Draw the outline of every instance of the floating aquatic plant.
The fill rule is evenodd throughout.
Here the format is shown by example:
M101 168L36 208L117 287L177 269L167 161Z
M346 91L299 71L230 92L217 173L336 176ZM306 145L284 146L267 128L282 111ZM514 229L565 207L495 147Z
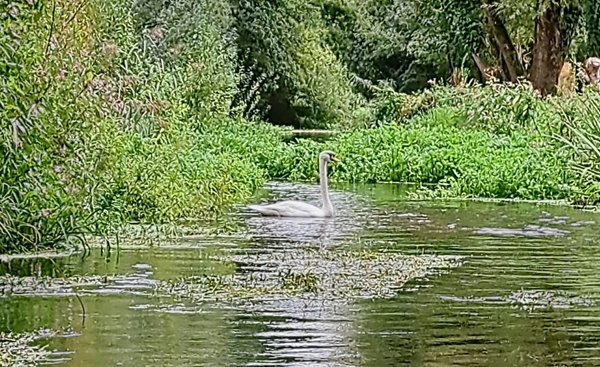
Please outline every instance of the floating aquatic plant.
M429 255L409 256L396 252L357 250L305 249L292 249L279 253L241 254L211 254L208 258L228 265L231 272L223 274L205 274L197 276L188 276L167 280L150 279L151 272L122 275L78 275L65 278L0 276L0 295L9 296L29 295L64 296L122 293L160 297L186 298L196 302L216 300L255 300L265 297L282 297L302 295L306 297L336 299L392 297L407 281L461 265L462 258L458 256L445 256Z
M31 345L34 341L40 337L39 333L34 332L28 333L8 333L0 332L0 366L23 367L30 367L37 366L38 362L50 356L51 352L46 350L46 346L41 346Z

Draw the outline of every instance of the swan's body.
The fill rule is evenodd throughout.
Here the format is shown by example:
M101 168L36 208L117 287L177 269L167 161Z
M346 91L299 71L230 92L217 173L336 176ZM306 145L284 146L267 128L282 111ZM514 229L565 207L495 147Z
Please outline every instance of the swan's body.
M324 151L319 156L319 171L322 205L322 209L307 203L299 201L284 201L272 204L262 205L248 205L248 208L256 211L265 216L294 217L332 217L334 214L334 209L329 198L327 178L327 163L331 161L338 162L338 160L333 152L329 151Z
M248 205L249 208L258 212L266 216L297 217L328 217L332 216L333 209L331 212L327 212L323 209L305 202L288 200L290 201L283 201L272 204L262 205Z

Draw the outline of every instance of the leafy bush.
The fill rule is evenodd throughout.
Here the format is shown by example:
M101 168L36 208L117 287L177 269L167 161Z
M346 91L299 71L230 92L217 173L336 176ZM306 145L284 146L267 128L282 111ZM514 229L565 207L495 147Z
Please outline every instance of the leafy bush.
M441 124L478 133L489 132L498 139L525 139L535 146L544 148L536 153L544 156L543 160L554 165L555 174L562 170L562 178L558 180L545 176L549 181L548 186L562 181L561 186L567 190L557 197L567 196L573 203L594 204L600 200L600 186L597 149L598 143L598 116L600 109L597 101L600 96L593 88L587 88L581 93L569 98L557 97L539 98L527 83L511 86L495 84L454 87L435 85L431 89L411 95L399 93L389 89L379 90L369 109L381 124L411 123L411 117L425 114L433 116L446 111L446 117L420 119L426 125L435 128ZM502 190L493 190L493 195L486 190L463 186L448 175L442 183L447 186L446 181L452 181L450 189L441 190L438 194L464 196L475 190L481 196L502 196ZM524 196L532 198L556 198L557 191L553 189L553 194L544 191ZM530 162L529 171L534 172L539 168L536 162ZM510 159L516 159L517 164L526 164L515 157L508 155ZM510 182L511 177L503 177L505 181ZM476 180L474 175L468 182ZM482 170L481 175L488 174ZM416 182L422 182L418 177Z
M262 112L260 116L275 123L308 128L348 127L352 118L352 112L361 101L360 96L353 91L347 69L324 40L327 34L326 24L321 17L318 5L309 1L297 0L273 2L247 1L234 1L234 13L236 17L236 26L239 36L237 42L241 66L251 72L251 80L257 81L261 98L258 107Z
M484 85L474 83L464 86L450 86L435 84L430 88L418 93L410 94L399 93L389 88L374 88L376 97L371 104L372 112L380 123L393 123L408 119L414 116L428 111L436 107L446 107L453 108L463 116L462 126L482 130L487 130L500 134L509 134L516 130L526 130L530 132L548 133L555 132L560 126L560 116L551 99L550 103L539 98L528 83L511 86L491 83Z
M444 107L456 107L465 118L466 126L487 130L500 134L510 134L515 131L522 131L548 133L560 126L558 113L552 106L552 104L539 98L528 83L511 86L499 84L488 84L484 86L477 85L453 88L442 86L437 86L428 92L434 97L434 105Z
M82 223L86 215L82 201L88 194L87 179L90 175L81 144L92 127L91 121L96 114L94 97L84 93L89 77L87 73L88 63L80 54L89 46L91 28L89 10L84 1L56 2L50 10L41 3L14 2L0 8L0 48L1 52L0 69L3 91L0 95L0 153L2 181L0 185L0 253L15 250L32 250L56 245L69 237L80 235L84 231ZM40 24L47 25L50 32L39 32Z
M170 223L187 218L212 216L229 204L249 196L264 181L264 171L258 168L276 154L281 136L279 130L262 123L251 123L230 118L237 113L230 109L241 77L236 71L234 42L221 33L230 29L216 21L193 26L181 2L159 14L166 37L176 38L180 28L189 31L188 46L177 55L167 56L155 34L138 25L128 1L72 1L56 0L50 8L22 3L8 7L2 15L1 48L6 56L1 59L1 71L6 93L0 95L2 122L0 152L3 162L0 189L0 252L27 251L56 247L89 232L104 234L127 222ZM192 4L194 11L215 20L223 15L223 9L201 2ZM43 28L52 30L51 36L36 31Z
M556 143L549 143L539 135L521 130L509 135L498 134L481 129L465 129L460 126L465 124L464 114L457 108L437 108L402 125L389 124L376 129L364 129L344 134L325 144L303 140L296 146L289 148L275 173L283 178L309 180L316 176L315 154L326 147L334 150L344 164L332 168L331 178L335 180L353 182L380 182L384 181L411 182L436 185L435 196L506 198L537 199L562 199L569 196L574 177L568 170L571 156Z
M249 196L264 181L264 172L257 166L263 159L262 152L274 152L281 138L278 130L263 123L251 123L229 117L235 113L230 109L237 92L236 86L240 79L235 71L235 54L228 28L218 21L227 22L227 16L222 7L206 2L178 2L160 5L165 7L151 13L141 26L143 35L138 42L128 46L130 35L135 34L134 21L126 22L132 25L121 34L105 33L102 43L110 42L118 48L129 47L125 55L113 65L111 74L98 75L97 91L102 101L104 118L96 138L105 148L103 168L98 172L100 184L95 191L92 208L95 215L96 231L103 231L115 225L131 221L150 223L172 223L187 218L203 218L214 215L228 205ZM182 46L172 55L164 48ZM193 23L203 16L214 21ZM126 13L126 7L111 10ZM140 13L151 3L136 10ZM160 44L158 38L164 39L165 44ZM114 5L100 2L109 8ZM144 33L149 26L149 36Z

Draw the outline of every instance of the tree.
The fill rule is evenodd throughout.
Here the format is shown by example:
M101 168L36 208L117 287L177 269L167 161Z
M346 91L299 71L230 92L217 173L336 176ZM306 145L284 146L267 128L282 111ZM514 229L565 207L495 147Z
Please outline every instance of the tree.
M531 68L531 81L534 88L540 92L543 96L555 93L559 75L569 48L580 17L582 12L580 4L575 0L568 1L562 0L549 0L544 4L536 20L535 27L535 42L533 50L533 58Z
M512 82L516 82L518 77L524 75L524 70L517 56L517 53L507 30L501 18L499 17L494 8L496 4L496 0L482 0L482 7L486 20L486 27L491 36L491 41L492 45L497 52L504 76L508 80Z

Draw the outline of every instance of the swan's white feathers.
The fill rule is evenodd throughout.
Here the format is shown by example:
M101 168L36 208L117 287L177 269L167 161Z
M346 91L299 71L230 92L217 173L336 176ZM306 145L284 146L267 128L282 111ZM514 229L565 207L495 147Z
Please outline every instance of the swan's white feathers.
M284 201L265 205L248 205L247 207L260 213L266 216L295 217L326 217L325 213L322 209L307 203L298 201Z
M321 189L321 194L323 202L323 208L319 208L307 203L299 201L284 201L272 204L262 205L248 205L249 209L254 210L265 216L294 217L332 217L334 210L329 198L327 183L327 163L331 161L338 162L338 160L333 152L325 150L319 154L319 173Z

